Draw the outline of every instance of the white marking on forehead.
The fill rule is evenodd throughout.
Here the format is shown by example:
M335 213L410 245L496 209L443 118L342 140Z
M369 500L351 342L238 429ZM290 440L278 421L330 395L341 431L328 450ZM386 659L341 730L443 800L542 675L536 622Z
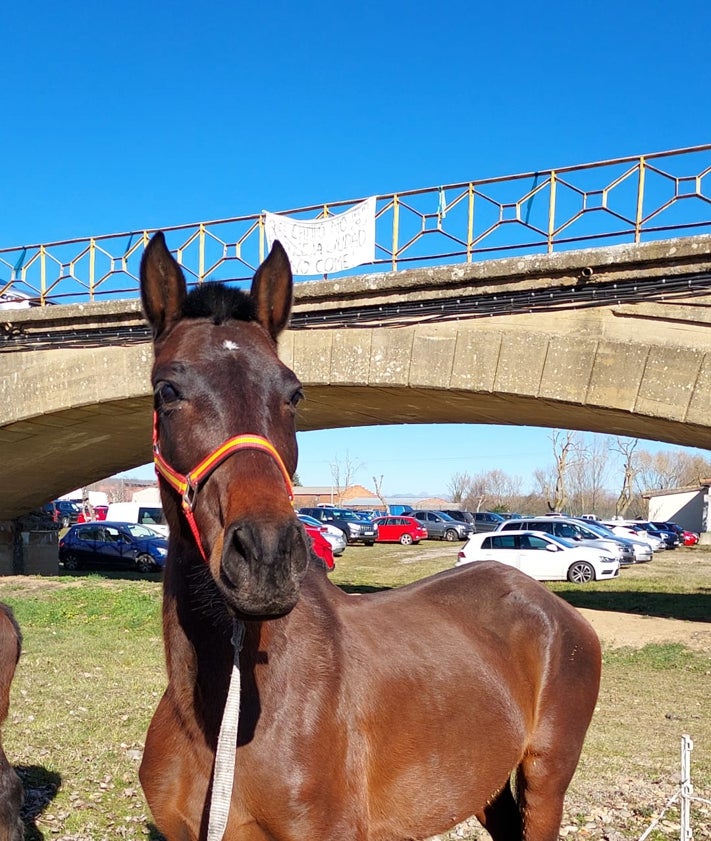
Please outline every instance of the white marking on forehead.
M222 344L224 349L234 351L239 350L239 346L234 342L230 340L224 340Z

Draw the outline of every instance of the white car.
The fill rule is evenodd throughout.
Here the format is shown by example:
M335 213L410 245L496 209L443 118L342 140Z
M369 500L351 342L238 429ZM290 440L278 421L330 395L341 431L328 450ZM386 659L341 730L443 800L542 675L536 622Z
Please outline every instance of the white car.
M330 524L317 520L309 515L297 514L299 520L315 528L321 529L324 537L330 544L334 556L339 556L343 554L347 544L344 534L340 529Z
M595 580L611 579L619 575L620 565L617 559L598 549L582 546L573 541L537 531L483 533L472 535L460 552L455 566L482 561L497 561L516 568L539 581L567 580L580 585Z
M606 521L602 524L614 533L647 544L653 552L664 550L666 547L663 540L649 534L644 530L638 527L636 529L633 524L628 522L613 520L611 521Z

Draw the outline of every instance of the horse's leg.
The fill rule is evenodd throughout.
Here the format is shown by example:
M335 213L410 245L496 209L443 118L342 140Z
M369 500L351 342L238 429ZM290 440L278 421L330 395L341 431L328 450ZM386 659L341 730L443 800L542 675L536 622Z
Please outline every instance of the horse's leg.
M475 816L492 837L493 841L522 841L522 823L519 807L513 795L510 783L508 780L503 789L493 798L489 802L482 812Z
M24 833L24 827L20 816L20 812L24 797L22 783L12 767L7 760L3 751L0 746L0 841L22 841Z
M562 757L551 754L543 756L535 754L528 754L521 763L518 776L519 796L519 804L524 821L523 834L524 841L554 841L558 838L563 811L565 793L574 773L577 763L577 755L571 763Z

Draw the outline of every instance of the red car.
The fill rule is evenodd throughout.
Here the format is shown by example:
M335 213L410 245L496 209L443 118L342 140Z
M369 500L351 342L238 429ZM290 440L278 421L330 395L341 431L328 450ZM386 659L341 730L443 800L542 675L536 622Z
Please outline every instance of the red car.
M422 540L428 538L428 530L414 517L398 515L400 516L388 516L377 518L374 522L377 526L378 534L376 542L398 542L404 545L418 544Z
M680 533L680 538L684 546L692 546L696 545L699 541L699 535L693 532L683 530L681 534Z
M328 570L333 570L335 567L335 563L331 545L321 532L326 530L310 526L307 524L303 524L304 528L311 540L314 551L324 562Z

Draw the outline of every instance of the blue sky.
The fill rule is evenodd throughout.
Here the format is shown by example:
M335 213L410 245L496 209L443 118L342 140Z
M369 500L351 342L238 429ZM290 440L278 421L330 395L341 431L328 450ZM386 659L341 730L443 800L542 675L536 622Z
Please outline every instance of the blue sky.
M709 108L711 9L701 0L654 3L648 0L486 4L457 0L434 5L417 0L363 4L304 2L178 4L162 1L91 4L29 1L4 8L3 67L0 82L3 128L0 134L0 247L197 221L295 207L695 145L711 140ZM443 491L452 472L499 468L521 477L550 462L550 431L508 427L325 431L301 436L300 476L306 484L329 484L331 461L346 454L365 464L356 477L364 484L382 473L386 492Z

